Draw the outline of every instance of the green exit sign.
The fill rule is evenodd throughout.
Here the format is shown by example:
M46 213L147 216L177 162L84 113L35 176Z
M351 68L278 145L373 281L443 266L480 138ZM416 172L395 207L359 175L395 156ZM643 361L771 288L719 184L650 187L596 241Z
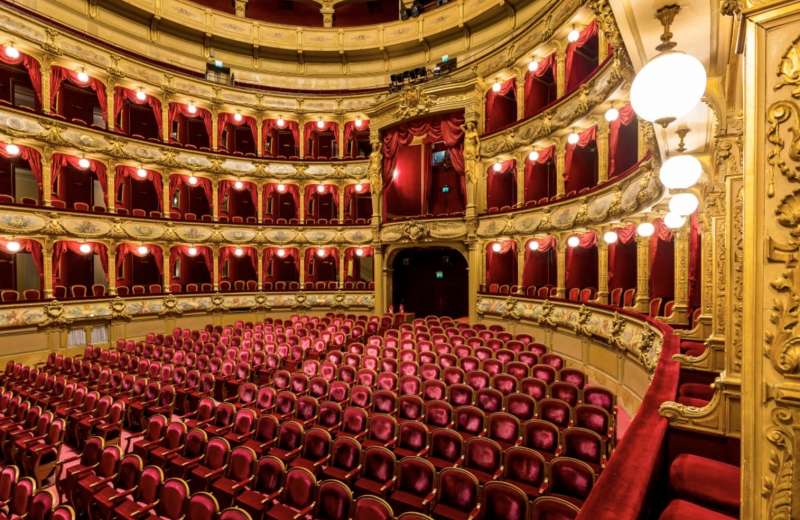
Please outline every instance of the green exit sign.
M444 274L443 271L436 271L435 275L436 279L442 279L444 278Z

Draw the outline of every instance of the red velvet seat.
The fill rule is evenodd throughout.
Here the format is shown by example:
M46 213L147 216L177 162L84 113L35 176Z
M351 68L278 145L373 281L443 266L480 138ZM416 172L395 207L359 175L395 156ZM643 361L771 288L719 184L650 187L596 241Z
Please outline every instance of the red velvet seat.
M600 435L607 443L613 443L615 436L613 421L607 411L600 407L588 404L582 404L575 407L573 414L575 421L575 426L588 429L593 431Z
M228 463L224 473L221 477L215 479L211 482L210 489L223 507L230 506L233 502L236 496L244 490L246 486L255 479L256 473L257 456L253 450L247 447L239 446L232 450L230 454Z
M0 520L25 519L29 517L29 512L32 499L36 492L36 484L33 478L29 477L23 477L14 486L10 501L7 506L7 511L0 511Z
M574 520L580 511L578 507L571 503L558 497L552 496L542 496L535 499L531 506L531 510L532 520ZM686 517L690 519L695 517Z
M231 445L236 446L243 443L252 436L255 428L257 417L257 413L252 408L242 408L237 411L233 421L233 425L229 432L224 435L225 438Z
M218 437L213 437L208 441L203 458L195 465L191 469L188 474L190 486L193 491L200 491L207 490L210 483L222 476L227 469L231 452L230 445L224 438Z
M552 460L550 464L550 473L551 477L550 486L550 494L556 495L580 507L589 495L592 489L596 477L595 473L589 465L579 460L566 457L557 457Z
M427 460L420 457L405 457L398 462L397 481L390 498L390 502L396 514L407 511L429 511L436 493L436 468Z
M555 381L550 386L550 395L552 398L559 399L567 403L572 407L575 407L579 402L581 398L580 389L573 384L561 381Z
M288 421L281 424L278 433L276 443L266 452L270 455L278 457L285 461L290 461L299 455L302 449L305 435L305 431L302 425L296 421Z
M396 481L395 473L396 459L394 453L383 447L377 446L373 446L365 451L361 470L358 477L354 483L353 488L356 492L384 496L388 494L392 489Z
M561 446L560 433L557 426L547 421L536 419L532 419L523 424L523 445L540 453L548 460L561 454Z
M718 510L734 514L738 511L740 504L740 469L736 466L693 454L680 454L670 465L669 476L670 484L677 497Z
M568 427L572 424L571 409L569 404L559 399L547 398L540 401L538 405L538 417L543 420L553 423L561 429Z
M474 474L482 484L495 479L499 478L502 472L502 448L496 441L478 436L467 441L464 448L464 454L463 461L459 466L468 470Z
M107 446L101 453L98 465L82 475L68 496L69 502L82 510L88 509L92 496L99 486L114 478L118 473L122 456L122 450L117 446Z
M479 506L479 493L480 485L477 479L468 471L458 468L446 468L439 473L436 500L432 508L432 514L438 518L447 518L459 520L467 520L475 517Z
M208 440L208 435L203 429L195 428L188 432L181 450L168 459L167 473L173 475L178 475L183 476L188 474L190 470L202 460Z
M91 485L86 491L91 491L89 511L92 518L110 519L114 509L126 495L132 493L139 483L143 469L142 459L137 454L129 454L122 458L119 464L118 470L111 480L104 479Z
M512 484L500 481L493 481L486 483L483 487L483 491L481 499L481 514L479 518L489 520L495 519L512 520L524 520L528 518L528 512L529 504L527 495L521 490Z
M414 421L421 420L424 416L425 403L419 395L403 395L398 400L398 419L401 423L405 421Z
M386 501L379 497L371 495L366 495L358 498L355 502L353 509L352 520L392 520L395 518L392 508Z
M684 520L688 519L695 520L735 520L738 516L730 516L682 499L673 499L657 519L662 520Z
M599 473L605 465L606 453L606 447L604 439L595 432L584 428L574 427L564 429L562 435L564 447L564 456L571 457L580 460L591 466L595 473Z
M188 429L186 425L181 421L174 421L168 424L160 441L155 445L143 447L144 451L143 459L147 462L161 466L165 466L166 461L182 449ZM137 450L134 443L134 452L137 452Z
M346 482L351 483L358 474L361 468L361 459L362 447L358 441L350 437L343 436L335 438L330 451L331 455L326 464L323 464L321 468L321 474L328 478L332 478Z
M219 514L219 505L215 496L207 492L197 492L191 496L187 504L185 518L188 520L215 520Z
M320 520L349 520L353 502L352 493L348 486L337 480L326 480L319 484L316 504L311 517Z
M372 446L383 446L389 448L393 448L397 440L397 422L395 418L389 415L380 413L370 415L367 420L367 432L363 439L362 444L366 449Z
M73 489L79 480L85 476L95 468L99 463L101 453L105 447L103 439L96 437L90 437L85 444L82 453L78 456L58 460L58 468L65 468L63 472L57 473L56 487L61 497L65 498L71 496Z
M477 436L484 435L486 427L486 415L482 410L474 406L468 405L464 405L455 409L454 416L454 429L461 435L464 440Z
M511 414L506 412L495 412L488 416L486 436L495 441L504 449L514 446L520 443L521 439L520 422L518 418Z
M254 518L261 518L264 511L270 508L274 499L281 493L286 473L285 464L277 457L267 456L258 460L254 481L245 487L235 499L236 506L245 510Z
M274 499L272 507L265 513L264 518L276 520L286 520L306 517L312 511L317 495L317 483L313 474L305 468L297 467L291 469L287 472L282 493Z
M610 414L614 415L616 406L616 398L614 394L605 388L593 385L586 385L583 390L583 399L584 403L598 406L606 410Z
M329 432L320 428L312 428L306 432L302 449L299 456L290 462L289 467L303 467L307 469L317 476L320 467L328 462L332 443L332 439Z
M339 435L348 435L360 441L367 434L367 425L368 413L362 408L358 408L354 406L350 406L344 410L342 418L342 423L339 429Z

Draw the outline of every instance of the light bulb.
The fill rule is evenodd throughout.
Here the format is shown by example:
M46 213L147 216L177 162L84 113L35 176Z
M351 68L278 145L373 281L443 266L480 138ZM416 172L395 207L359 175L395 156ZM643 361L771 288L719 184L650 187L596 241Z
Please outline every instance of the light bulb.
M528 65L528 70L532 72L538 70L539 66L540 65L538 60L536 59L531 60Z
M604 241L608 244L612 244L617 242L618 240L618 234L614 231L608 231L604 233L603 237Z
M680 193L672 196L669 202L669 211L682 216L686 216L690 215L696 211L699 205L699 201L693 193L689 192L685 193Z
M318 184L316 188L317 193L321 194L325 192L325 186L321 184Z
M236 112L233 116L234 120L237 122L241 122L243 118L242 114L238 112Z
M187 111L191 114L195 114L197 112L197 108L194 102L190 102L187 107Z
M196 177L192 175L187 179L187 183L192 186L193 186L197 185L199 181L198 181L197 177Z
M498 242L494 242L491 247L493 252L498 253L502 250L502 245Z
M501 172L503 168L503 166L502 162L498 161L493 164L493 171L497 173Z
M79 82L84 83L88 82L90 78L88 74L86 73L85 69L82 68L78 71L76 76Z
M149 248L143 245L142 245L137 248L137 252L139 256L144 256L148 254L149 252Z
M276 253L278 257L282 258L286 256L286 252L283 248L279 248Z
M139 88L138 88L136 93L136 97L138 100L143 102L147 99L147 95L141 87Z
M281 128L285 126L285 121L280 115L276 122L276 125Z
M363 190L363 185L361 184L356 184L354 188L354 189L357 193L361 193Z
M540 247L540 245L538 241L537 240L533 240L528 243L528 248L532 251L538 251Z
M286 190L286 185L285 185L281 183L277 185L277 188L276 188L279 193L284 193Z
M630 96L632 107L640 118L666 126L672 121L685 115L695 107L705 92L707 77L703 64L695 57L679 51L669 51L656 56L641 69L634 79L631 87Z
M355 252L356 256L361 257L364 255L364 250L361 248L357 248Z
M636 231L639 236L645 237L649 237L653 235L655 231L655 226L651 223L647 222L643 222L637 226Z
M81 245L80 243L79 249L80 253L84 254L88 254L93 251L92 250L92 246L91 245L86 243L82 243Z
M361 128L363 121L360 117L358 117L355 119L355 123L354 123L356 128Z
M392 178L393 180L397 180L399 178L400 174L399 169L397 168L395 168L392 173Z
M244 250L241 248L238 247L234 249L234 256L238 257L242 257L244 254Z
M244 189L244 183L241 181L238 180L234 182L233 186L235 190L240 191L243 189Z
M89 168L91 164L91 163L88 159L84 158L80 158L78 162L78 165L81 169L85 170Z
M538 151L537 150L533 150L529 153L528 158L531 161L536 161L539 159L540 155Z
M568 144L572 145L576 145L579 141L580 139L580 135L576 132L570 132L568 135L567 140Z
M5 47L4 52L7 57L13 59L18 59L20 56L20 52L14 45L10 43Z
M13 253L19 252L21 249L21 244L17 241L12 240L12 241L7 242L5 247L8 252Z
M573 235L569 237L567 241L567 245L572 248L576 247L580 244L580 240L578 236Z
M325 122L321 119L319 119L316 123L317 128L322 129L325 127Z
M686 154L669 157L662 165L659 174L659 178L664 186L673 190L690 188L698 182L702 174L702 166L699 160L695 156Z
M663 221L666 226L671 229L676 229L682 227L687 218L676 213L670 212L664 216Z
M495 81L493 85L492 86L492 91L496 93L500 91L502 87L501 83L499 81Z
M325 250L322 248L318 248L316 253L318 257L322 258L323 257L325 256Z
M605 117L606 121L611 122L615 121L619 118L620 114L618 109L617 109L613 107L608 109L605 113L604 117Z
M20 149L18 145L11 143L9 143L5 145L5 149L8 154L12 156L16 156L20 154Z
M578 29L574 28L568 33L567 38L568 42L573 43L577 41L580 37L580 32Z
M198 255L198 249L195 247L193 246L188 248L187 253L190 257L194 257Z
M141 179L143 179L147 177L147 170L141 167L139 167L136 171L136 175Z

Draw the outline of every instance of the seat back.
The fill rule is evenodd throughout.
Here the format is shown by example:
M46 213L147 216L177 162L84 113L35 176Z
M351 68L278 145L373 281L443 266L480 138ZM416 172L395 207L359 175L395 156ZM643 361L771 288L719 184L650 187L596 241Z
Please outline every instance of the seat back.
M479 491L480 487L479 482L473 474L460 468L446 468L441 471L438 480L438 486L437 504L442 504L446 506L468 514L478 505L479 499Z
M526 494L517 487L512 484L501 481L491 481L485 483L483 487L483 493L481 503L481 511L485 518L501 518L505 520L526 520L528 518L528 498Z
M302 467L290 468L286 475L281 501L285 505L298 510L308 507L315 501L317 492L317 484L316 479L313 473L307 469Z

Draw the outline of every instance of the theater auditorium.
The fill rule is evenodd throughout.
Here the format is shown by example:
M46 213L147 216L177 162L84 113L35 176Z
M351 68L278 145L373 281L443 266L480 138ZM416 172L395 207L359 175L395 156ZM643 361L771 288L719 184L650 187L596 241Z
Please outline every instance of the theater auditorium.
M788 520L800 518L800 96L800 2L774 0L0 0L0 520Z

